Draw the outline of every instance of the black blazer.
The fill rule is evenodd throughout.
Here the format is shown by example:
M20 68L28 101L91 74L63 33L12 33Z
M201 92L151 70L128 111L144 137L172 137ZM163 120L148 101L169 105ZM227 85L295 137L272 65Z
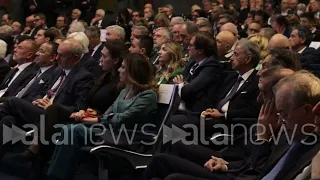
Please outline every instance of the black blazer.
M34 74L38 71L39 67L36 64L32 63L23 70L10 85L5 93L2 97L15 96L19 91L20 93L21 89L25 87L34 76ZM10 77L14 71L12 69L6 76L4 79L4 80L0 86L0 89L2 89L6 88L5 83Z
M96 60L98 63L99 64L100 59L102 55L102 53L101 52L104 47L104 44L102 43L95 52L92 56L94 60Z
M217 94L219 90L219 86L222 81L221 76L222 69L220 64L213 55L207 58L204 62L195 69L193 75L189 73L192 67L196 62L191 60L188 64L187 63L183 72L184 81L188 82L188 84L181 88L181 98L185 103L187 109L191 111L200 112L210 107L212 108L213 104L217 98Z
M244 83L238 90L232 98L230 99L227 114L227 120L231 120L234 118L256 118L258 117L261 106L262 105L257 102L257 97L259 93L258 83L259 79L260 78L256 75L257 71L255 70L254 70L247 80ZM220 96L219 101L217 101L217 103L224 98L229 92L233 87L238 77L238 73L232 73L227 77L225 78L224 82L221 87ZM220 108L219 111L221 111Z
M78 64L84 67L87 71L91 73L95 80L96 79L100 77L102 72L100 66L99 68L99 63L92 57L91 56L89 53L85 53Z
M69 30L69 26L67 26L62 29L60 31L63 36L66 37Z
M61 86L57 92L55 97L53 103L61 106L68 110L70 112L74 112L79 110L81 104L82 104L86 97L88 92L94 84L92 75L78 63L77 65L72 68L70 72L66 77L64 81ZM59 72L54 75L54 79L50 88L51 89L54 84L58 79L60 75L62 70L59 71Z
M320 53L319 53L320 51L318 51L315 49L311 47L307 47L300 55L300 59L301 65L304 69L308 69L310 68L310 64L319 64L320 62Z
M111 73L108 73L103 75L102 76L99 80L97 80L93 88L89 91L86 99L80 107L80 110L85 110L89 107L94 109L98 111L102 115L112 104L115 101L119 94L121 90L118 86L119 80L119 76L112 76Z
M52 66L52 67L48 69L37 78L35 82L33 82L33 83L22 96L21 99L27 100L27 101L31 102L39 98L43 98L46 94L48 89L49 89L50 85L54 83L53 80L54 80L53 75L54 75L61 71L61 69L56 66Z
M0 82L4 82L3 81L7 74L11 69L9 64L3 59L0 59Z

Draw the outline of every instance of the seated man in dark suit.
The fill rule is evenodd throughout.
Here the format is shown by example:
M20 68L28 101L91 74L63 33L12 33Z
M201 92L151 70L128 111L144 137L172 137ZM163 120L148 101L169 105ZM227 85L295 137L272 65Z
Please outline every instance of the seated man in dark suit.
M34 63L33 62L37 48L37 47L36 43L32 40L24 40L15 48L13 56L13 60L17 62L18 66L14 68L8 73L4 79L4 80L0 86L0 97L8 97L15 96L22 88L26 86L28 82L32 79L34 75L38 70L38 66Z
M57 68L56 58L57 54L58 44L54 42L49 41L49 42L43 44L39 47L38 51L34 60L34 63L40 67L39 70L35 73L33 77L23 89L17 93L15 97L17 97L25 100L31 102L35 100L40 97L43 97L46 93L50 85L53 83L54 79L52 75L57 73L57 72L61 70Z
M251 153L251 146L244 143L244 141L236 142L220 152L215 151L209 148L199 145L184 145L181 141L173 145L172 151L172 155L164 154L156 155L148 166L146 173L147 179L150 179L154 177L164 178L173 173L179 173L191 175L203 178L216 179L234 179L246 166L246 162L249 158L247 152ZM269 100L273 98L272 87L281 79L293 73L293 71L288 69L284 69L280 67L273 67L263 73L259 85L260 92L258 101L264 104L268 103ZM226 160L230 163L219 167L224 170L229 169L229 170L238 169L233 171L227 171L218 175L212 168L212 167L216 168ZM277 125L277 122L265 121L263 125L267 125L268 123L274 127ZM246 138L247 139L252 138L251 130ZM213 160L222 162L214 166ZM163 166L157 163L161 161L165 164ZM202 167L206 164L205 168ZM189 179L187 178L181 178L182 179ZM175 167L171 165L177 165ZM168 177L175 176L172 175ZM175 168L180 167L182 168Z
M219 85L222 81L221 74L222 69L214 54L214 42L212 37L209 33L203 32L199 32L191 38L189 46L189 56L193 60L186 64L182 75L179 75L173 79L174 83L180 84L185 83L181 89L181 99L185 104L186 110L199 112L204 110L207 108L212 106L212 101L217 99L217 94L219 90Z
M0 121L1 127L6 126L11 127L12 125L16 125L20 127L27 123L30 124L36 124L40 123L40 115L45 113L46 109L53 104L59 105L60 106L71 112L79 111L79 106L85 99L87 93L93 85L93 79L90 73L79 64L81 54L83 50L82 46L78 41L72 40L67 40L59 45L57 60L59 67L62 68L59 72L53 75L54 80L53 80L47 93L44 97L36 100L31 103L22 99L16 98L12 98L4 102L2 110L0 112ZM0 156L1 160L4 155L11 147L11 143L1 144L0 151ZM27 154L33 152L30 149Z
M94 26L89 26L91 27L86 28L85 33L89 40L89 53L98 63L101 57L101 52L104 46L103 43L100 42L100 29L98 27Z
M289 39L291 47L292 50L300 54L300 61L303 68L308 69L310 64L316 64L320 63L320 54L313 48L312 47L308 47L310 44L312 40L312 34L310 30L306 27L301 25L296 25L298 26L294 27Z
M314 155L318 152L320 145L318 138L314 133L314 120L316 116L312 111L313 106L319 101L320 93L318 86L320 85L320 80L310 73L305 71L303 72L297 72L284 78L278 82L274 88L270 88L269 90L275 89L275 98L269 98L262 108L260 113L257 131L257 137L251 146L244 146L251 150L250 157L246 157L244 163L232 160L228 161L223 158L213 157L203 165L209 170L204 170L201 165L193 164L188 161L168 155L159 155L155 157L148 167L147 173L147 177L159 177L163 178L174 173L180 173L207 179L257 179L270 180L283 179L287 180L292 179L308 165ZM165 179L171 180L179 178L186 179L184 175L174 174ZM303 99L293 95L294 93L303 94ZM237 156L233 153L243 152L241 150L236 151L232 150L233 156ZM201 151L200 153L204 154L206 151ZM155 171L152 171L152 167L155 167ZM198 178L192 177L188 179L196 179ZM296 102L289 104L286 102ZM264 82L273 82L267 80ZM285 126L280 128L281 124ZM279 117L282 122L278 121ZM273 136L278 133L277 137ZM300 106L294 105L298 103ZM283 134L285 130L287 134Z
M305 12L307 13L303 13L300 17L300 24L306 27L311 31L312 35L312 41L320 41L320 30L318 29L317 28L317 23L315 18L314 13L310 12Z
M220 93L214 92L215 95L219 94L218 101L214 101L215 99L207 98L207 101L213 100L212 105L205 107L206 109L200 109L201 111L205 110L207 111L201 112L203 116L212 118L214 119L206 121L206 127L212 127L208 124L216 124L217 120L228 120L225 122L232 122L232 118L256 118L259 112L260 106L256 101L258 94L258 76L256 75L257 71L254 69L259 61L259 48L257 44L247 40L243 39L240 41L238 41L233 55L230 60L233 69L239 72L239 74L232 74L226 77L221 87ZM199 125L200 121L199 114L195 114L195 115L179 117L172 117L168 123L181 127L186 124L192 124ZM214 107L214 109L207 109L210 107ZM194 97L194 92L193 95L188 96ZM196 103L199 100L195 99Z

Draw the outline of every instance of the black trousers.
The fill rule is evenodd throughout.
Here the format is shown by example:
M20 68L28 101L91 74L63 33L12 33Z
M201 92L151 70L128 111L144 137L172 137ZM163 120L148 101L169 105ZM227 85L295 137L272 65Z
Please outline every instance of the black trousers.
M17 98L10 98L4 102L3 106L0 111L0 137L1 141L0 152L0 161L1 161L5 153L9 151L12 147L12 142L10 141L5 143L3 140L4 140L4 126L11 128L13 124L14 125L21 128L22 127L26 124L30 124L34 125L40 122L40 115L44 115L45 110L38 107L27 101Z
M166 179L168 178L177 179L177 173L183 175L179 175L178 177L187 175L190 178L196 178L194 179L200 178L212 180L231 180L233 179L230 175L229 173L210 172L201 166L186 159L181 158L173 155L167 154L158 154L153 157L145 172L145 179L148 180L155 178ZM179 179L183 179L185 178L181 178Z

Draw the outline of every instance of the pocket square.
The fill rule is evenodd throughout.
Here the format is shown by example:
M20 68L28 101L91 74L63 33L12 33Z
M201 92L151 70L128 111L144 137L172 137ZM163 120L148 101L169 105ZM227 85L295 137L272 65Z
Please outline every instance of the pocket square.
M245 91L241 92L241 94L246 94L247 92L248 91Z
M46 83L41 79L39 82L39 84L41 84Z

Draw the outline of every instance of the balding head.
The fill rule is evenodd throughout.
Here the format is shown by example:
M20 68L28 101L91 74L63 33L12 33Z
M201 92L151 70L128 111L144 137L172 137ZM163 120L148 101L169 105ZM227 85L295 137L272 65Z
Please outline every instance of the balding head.
M234 34L228 31L221 31L216 37L216 41L218 52L218 53L220 56L224 56L232 47L237 40L237 37L234 36Z
M272 37L269 42L268 48L269 50L272 49L278 48L282 49L286 49L289 48L289 39L285 36L281 34L276 34L273 36Z
M234 36L238 37L238 31L236 25L235 25L232 23L228 23L224 24L222 27L221 25L220 31L228 31L234 34Z
M294 73L294 71L290 69L281 67L282 66L276 66L271 68L270 68L262 73L260 77L258 85L260 92L258 98L258 102L262 103L262 104L267 102L267 101L273 97L274 97L273 92L272 90L276 83L280 81L281 79L290 75Z

